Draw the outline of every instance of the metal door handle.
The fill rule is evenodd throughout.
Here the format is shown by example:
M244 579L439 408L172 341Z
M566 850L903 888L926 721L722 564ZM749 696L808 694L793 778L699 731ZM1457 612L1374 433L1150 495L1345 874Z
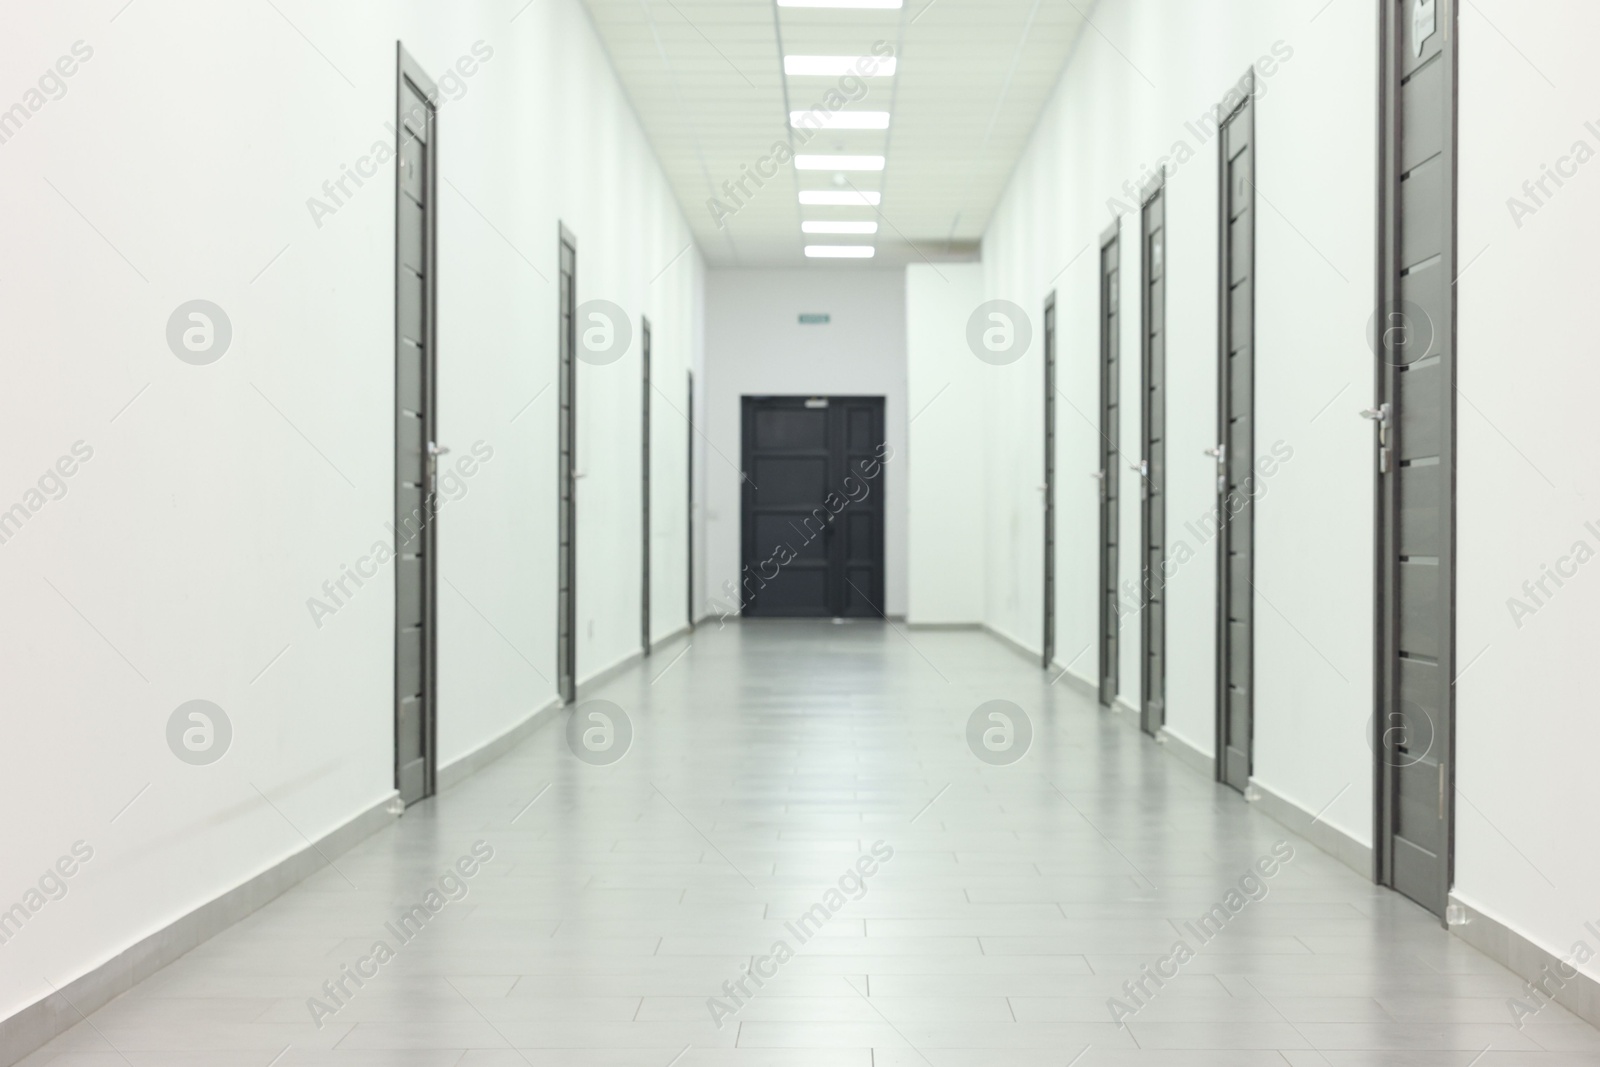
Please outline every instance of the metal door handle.
M1142 460L1136 463L1129 463L1129 470L1137 472L1147 478L1149 474L1149 465L1148 460Z
M1362 418L1382 424L1387 424L1391 414L1391 405L1386 402L1377 407L1362 410L1359 414Z
M1099 470L1088 473L1090 477L1104 481L1107 476L1106 470Z
M441 447L435 442L429 441L427 448L430 457L437 457L448 454L452 450L448 447Z

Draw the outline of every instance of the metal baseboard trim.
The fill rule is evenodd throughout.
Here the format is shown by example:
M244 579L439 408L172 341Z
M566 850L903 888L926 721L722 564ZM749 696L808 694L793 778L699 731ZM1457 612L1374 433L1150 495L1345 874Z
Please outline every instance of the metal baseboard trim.
M320 839L212 900L202 904L36 1002L0 1022L0 1067L9 1067L79 1023L89 1015L214 936L243 920L316 872L329 866L333 859L398 820L400 809L397 793L392 793Z
M1258 780L1250 778L1246 792L1246 799L1266 815L1340 861L1369 882L1373 876L1373 857L1371 848L1261 784Z

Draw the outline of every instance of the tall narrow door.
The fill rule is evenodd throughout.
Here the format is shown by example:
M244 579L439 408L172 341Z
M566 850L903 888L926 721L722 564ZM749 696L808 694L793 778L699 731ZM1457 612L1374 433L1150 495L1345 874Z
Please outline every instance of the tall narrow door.
M1254 593L1253 578L1254 507L1251 491L1254 459L1254 304L1255 272L1254 95L1252 91L1225 120L1221 132L1219 366L1219 445L1208 452L1216 458L1218 502L1217 727L1217 779L1243 792L1252 770ZM1253 75L1244 81L1253 90Z
M1384 0L1380 215L1381 229L1376 343L1378 404L1364 414L1378 424L1378 661L1374 749L1377 759L1377 878L1441 916L1446 912L1453 862L1455 435L1456 101L1457 9L1454 0Z
M1165 278L1166 233L1164 183L1159 179L1146 193L1141 212L1143 241L1141 303L1142 456L1137 467L1141 477L1141 532L1142 576L1141 646L1143 651L1141 679L1141 727L1148 734L1155 735L1165 722L1166 646L1166 596L1165 591L1166 499Z
M1042 665L1047 670L1053 662L1056 642L1056 399L1057 377L1056 324L1056 296L1053 292L1046 300L1044 311L1043 347L1044 377L1044 480L1042 485L1044 521L1044 571Z
M558 518L557 676L559 696L564 703L572 703L576 696L576 481L576 401L577 397L576 322L576 239L563 225L559 227L558 388Z
M693 371L687 371L686 410L687 415L685 431L686 449L686 476L685 480L686 496L686 601L687 621L691 630L696 626L696 598L695 593L696 579L695 556L695 491L694 436L695 432L694 377Z
M399 149L396 159L395 353L396 367L395 456L395 786L406 805L432 795L435 784L437 530L435 526L437 457L441 450L436 443L436 242L437 142L436 87L403 47L397 49L397 122Z
M652 354L651 327L648 319L641 316L641 476L642 498L641 533L641 645L645 657L651 653L651 586L652 582L651 551L652 529L651 496L652 482L651 423Z
M1120 494L1120 235L1115 222L1102 239L1100 258L1100 348L1099 469L1096 474L1100 489L1098 594L1099 702L1106 707L1113 703L1119 691L1119 649L1118 628L1120 615L1118 597Z
M755 617L882 617L884 600L885 448L883 397L747 397L743 398L742 568L738 593L744 615Z

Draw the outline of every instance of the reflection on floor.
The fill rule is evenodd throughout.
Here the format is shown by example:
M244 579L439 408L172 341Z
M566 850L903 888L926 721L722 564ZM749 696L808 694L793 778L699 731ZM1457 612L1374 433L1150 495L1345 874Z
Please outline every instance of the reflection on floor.
M1445 932L1422 910L1372 885L1196 773L989 637L865 624L751 623L706 626L597 692L627 716L584 717L570 749L567 731L551 726L478 776L424 805L279 900L114 1002L25 1062L63 1067L197 1067L623 1065L646 1067L951 1067L1056 1065L1567 1067L1600 1063L1600 1033L1554 1005L1517 1030L1506 1005L1522 982Z

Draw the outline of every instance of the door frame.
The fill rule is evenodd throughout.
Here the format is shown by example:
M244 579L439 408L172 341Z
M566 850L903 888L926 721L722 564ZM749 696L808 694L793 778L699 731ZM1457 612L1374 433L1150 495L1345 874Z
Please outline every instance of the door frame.
M577 691L577 606L578 586L577 557L577 379L578 375L576 301L578 269L577 238L562 222L558 221L557 275L558 314L556 318L558 371L557 426L558 504L557 573L557 675L558 695L563 704L574 703ZM570 251L572 261L571 281L563 304L560 292L560 278L564 255ZM564 611L560 602L560 574L564 565L567 577L567 599ZM561 414L564 407L569 418L563 432ZM561 507L563 499L567 505L563 522ZM566 321L566 329L563 335L563 317Z
M1249 181L1251 185L1249 283L1251 292L1248 352L1251 364L1249 405L1252 451L1255 439L1256 296L1257 269L1258 201L1254 188L1260 149L1256 138L1255 69L1250 67L1235 88L1243 99L1219 119L1218 138L1218 344L1217 441L1227 447L1231 439L1229 394L1230 383L1229 348L1233 331L1231 294L1228 130L1234 121L1249 122ZM1216 566L1214 774L1218 782L1227 783L1228 693L1230 646L1228 639L1229 577L1227 561L1234 523L1242 519L1249 524L1251 609L1248 639L1250 684L1247 691L1250 738L1246 751L1246 783L1254 769L1255 683L1254 566L1256 555L1254 501L1247 501L1236 516L1229 513L1228 465L1232 458L1225 455L1218 462L1218 525Z
M1056 395L1058 366L1057 337L1057 293L1053 289L1045 299L1043 315L1044 410L1044 469L1043 494L1044 544L1042 669L1050 669L1055 655L1057 623L1056 616L1057 573L1056 548L1057 412Z
M1448 596L1447 629L1440 646L1441 677L1447 680L1442 723L1444 763L1440 781L1444 844L1443 881L1438 898L1447 909L1455 874L1457 717L1455 679L1457 619L1457 459L1458 302L1454 282L1459 261L1459 6L1450 0L1439 0L1444 6L1436 31L1445 37L1440 59L1446 66L1446 100L1450 111L1443 160L1449 171L1445 187L1451 200L1450 221L1444 235L1441 268L1448 307L1447 337L1440 360L1442 394L1441 463L1448 481L1441 487L1447 532L1442 539L1440 564ZM1397 533L1400 514L1399 479L1381 473L1384 447L1394 447L1397 465L1400 448L1374 436L1374 514L1375 518L1373 752L1373 882L1394 888L1393 856L1396 777L1395 761L1385 758L1388 743L1385 725L1389 709L1400 707L1398 672L1393 669L1399 646L1400 614L1397 571L1389 563L1398 557ZM1380 0L1378 45L1377 256L1375 304L1379 317L1400 304L1400 225L1398 220L1400 85L1405 43L1404 0ZM1398 371L1383 359L1379 320L1374 333L1375 394L1378 405L1390 404L1398 443L1405 421L1397 409Z
M400 307L404 266L400 246L401 211L404 197L403 153L407 85L422 100L427 111L428 136L423 147L426 175L424 225L424 284L425 348L422 365L425 381L423 438L425 451L437 438L437 291L438 87L399 40L396 44L396 139L394 187L394 309L395 409L391 513L399 520L400 497L399 488L400 407L403 339ZM416 535L422 539L422 703L423 791L418 800L433 796L437 786L437 637L438 535L432 507L436 478L432 457L424 455L421 469L426 482L419 495L421 508L428 518ZM402 547L397 533L392 647L394 655L392 678L393 774L396 791L401 788L400 589L402 570L397 561ZM395 530L405 528L397 520Z
M1141 332L1140 349L1141 371L1141 521L1140 544L1142 597L1141 616L1141 664L1140 721L1145 733L1155 736L1164 725L1166 705L1166 630L1167 608L1164 571L1156 572L1150 566L1155 515L1158 508L1162 519L1162 543L1156 557L1160 563L1165 563L1166 535L1166 477L1170 461L1170 445L1165 414L1167 403L1167 319L1166 315L1168 226L1164 171L1143 190L1140 206L1141 264ZM1153 282L1149 220L1151 209L1159 198L1162 206L1161 232L1162 236L1161 299L1162 347L1159 370L1160 383L1162 462L1151 464L1153 415L1152 381L1158 368L1151 339L1154 308L1150 293ZM1161 651L1161 687L1159 708L1152 708L1152 671L1151 652L1158 637ZM1157 587L1161 593L1161 633L1156 633L1150 609Z
M642 654L647 657L652 653L652 607L651 600L652 566L651 554L652 522L651 500L652 486L652 415L651 400L652 378L652 337L650 319L641 314L641 474L642 496L641 555L642 578L641 589L641 638Z
M1098 424L1100 471L1097 612L1098 674L1097 685L1099 705L1113 708L1120 689L1120 616L1115 608L1120 570L1120 441L1121 435L1120 356L1122 263L1121 258L1121 221L1119 217L1100 236L1097 274L1099 347L1097 355L1099 386ZM1118 257L1115 292L1117 323L1114 336L1106 328L1114 291L1106 282L1106 255L1114 247ZM1107 433L1113 388L1118 399L1115 432ZM1112 342L1118 343L1116 382L1108 372ZM1110 545L1113 538L1117 540L1118 558L1112 561Z

